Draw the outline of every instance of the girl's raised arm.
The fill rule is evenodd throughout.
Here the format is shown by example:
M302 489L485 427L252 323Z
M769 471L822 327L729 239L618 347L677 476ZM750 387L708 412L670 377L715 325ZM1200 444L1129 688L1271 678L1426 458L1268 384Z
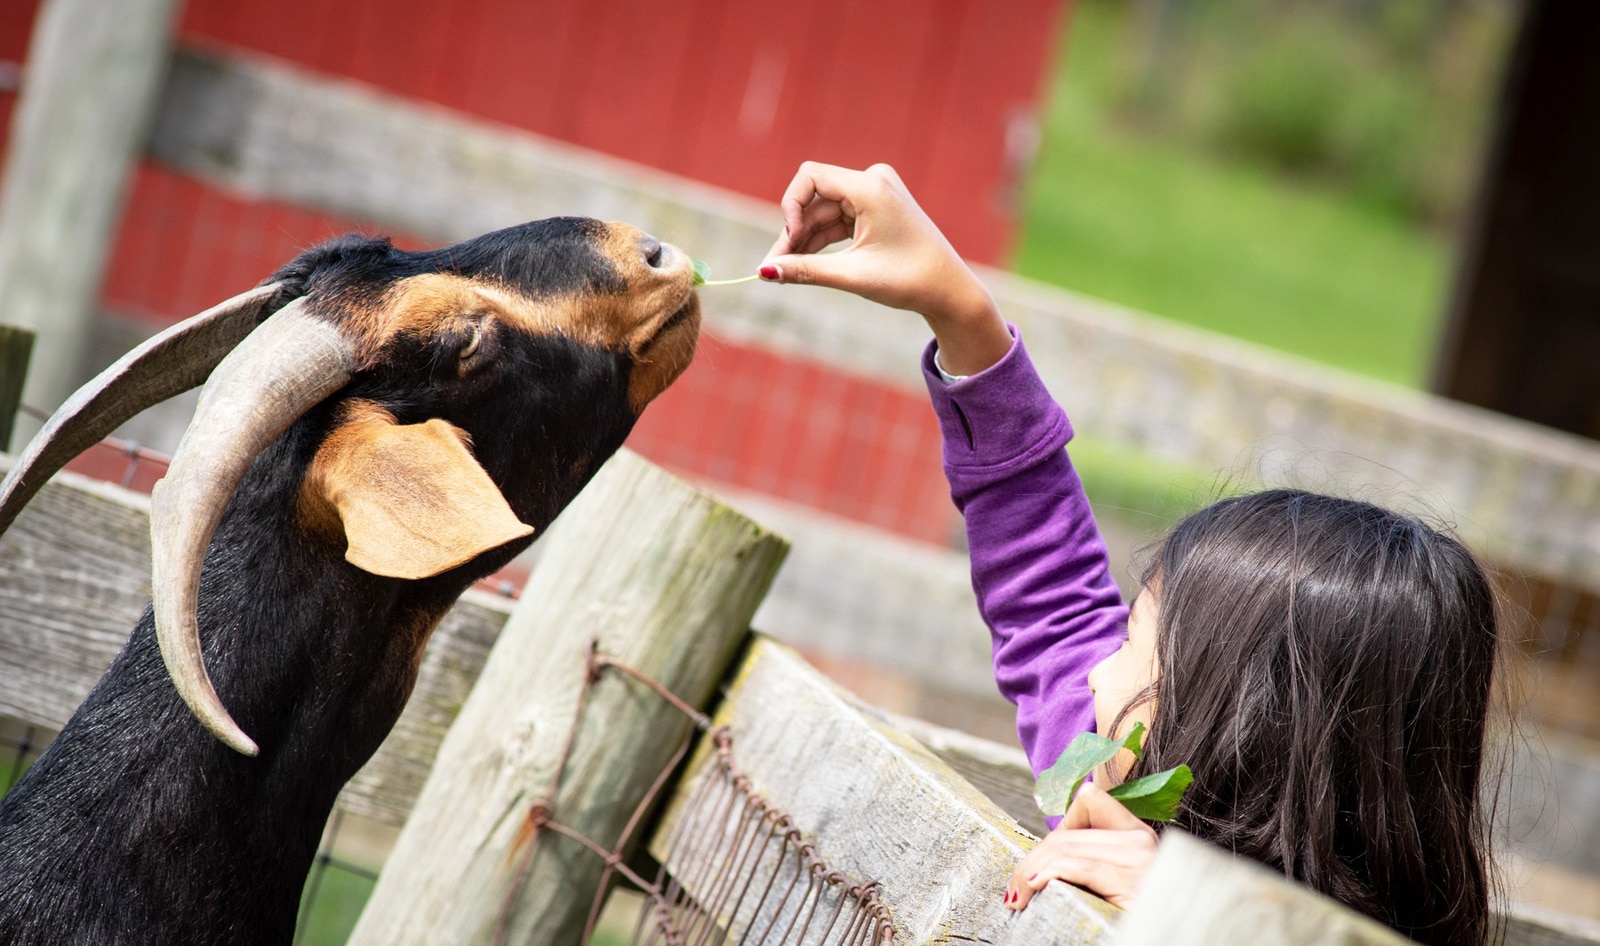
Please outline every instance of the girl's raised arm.
M985 288L917 204L892 168L881 164L860 172L809 162L801 167L782 198L785 228L760 270L764 280L841 288L888 306L919 312L934 332L936 343L924 356L924 371L944 438L944 461L954 500L966 518L978 605L993 634L995 676L1003 694L1018 705L1018 733L1036 772L1052 764L1073 736L1095 726L1093 702L1087 679L1089 669L1120 644L1127 616L1087 500L1063 449L1072 432ZM841 252L817 255L823 248L847 238L854 241ZM969 376L947 384L945 376Z

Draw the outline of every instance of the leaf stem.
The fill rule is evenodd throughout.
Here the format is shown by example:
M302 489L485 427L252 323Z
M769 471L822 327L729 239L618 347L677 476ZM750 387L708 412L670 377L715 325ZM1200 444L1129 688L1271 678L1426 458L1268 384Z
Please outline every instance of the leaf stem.
M733 285L750 282L760 279L759 273L743 277L723 280L705 280L699 284L703 286L722 286Z

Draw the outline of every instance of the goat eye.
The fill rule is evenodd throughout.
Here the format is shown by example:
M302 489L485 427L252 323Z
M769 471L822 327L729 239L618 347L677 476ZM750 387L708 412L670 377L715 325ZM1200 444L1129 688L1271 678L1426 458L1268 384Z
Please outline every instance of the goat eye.
M471 328L471 336L458 352L458 358L463 361L468 360L479 351L483 333L481 324L475 322Z

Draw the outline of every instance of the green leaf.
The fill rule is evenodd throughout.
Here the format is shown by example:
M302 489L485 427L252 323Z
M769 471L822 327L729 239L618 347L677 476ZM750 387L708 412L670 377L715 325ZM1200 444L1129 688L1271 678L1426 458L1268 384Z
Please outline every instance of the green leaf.
M1123 749L1129 749L1137 759L1142 753L1141 743L1145 728L1142 723L1136 723L1131 731L1119 741L1094 733L1082 733L1074 739L1054 764L1039 777L1035 789L1035 800L1043 814L1053 816L1062 815L1085 779L1099 766L1111 760Z
M1133 727L1122 741L1123 747L1129 750L1136 759L1142 759L1142 738L1146 731L1145 725L1141 722L1135 722Z
M1136 816L1144 820L1167 822L1173 821L1184 794L1194 778L1188 765L1181 765L1176 768L1145 776L1116 786L1109 790L1108 794L1119 801Z
M709 265L702 261L695 260L693 264L694 274L693 286L722 286L733 285L755 281L760 278L759 274L755 274L733 279L719 280L709 279L711 271Z

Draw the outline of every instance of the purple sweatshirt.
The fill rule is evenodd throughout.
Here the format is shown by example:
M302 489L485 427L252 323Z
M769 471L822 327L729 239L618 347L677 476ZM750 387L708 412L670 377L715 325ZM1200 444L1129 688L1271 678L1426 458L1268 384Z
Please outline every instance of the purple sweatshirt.
M981 615L992 631L994 673L1001 693L1016 705L1019 738L1036 775L1053 764L1074 736L1095 729L1092 695L1086 678L1092 668L1121 645L1128 614L1110 570L1107 552L1079 479L1063 448L1072 435L1071 424L1039 378L1014 327L1015 344L999 362L974 376L946 383L935 368L933 343L924 351L922 367L942 432L944 465L954 502L965 518L971 557L972 579Z

